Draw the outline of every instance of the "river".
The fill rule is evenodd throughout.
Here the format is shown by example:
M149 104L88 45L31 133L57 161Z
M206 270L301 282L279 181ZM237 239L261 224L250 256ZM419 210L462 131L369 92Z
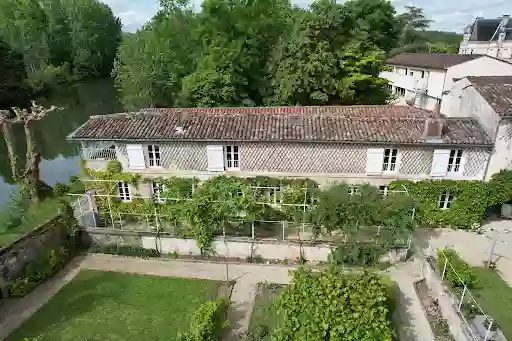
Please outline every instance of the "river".
M112 80L108 79L82 82L56 90L49 96L45 98L39 98L37 102L45 106L55 105L64 109L50 113L44 119L33 124L33 128L36 144L36 150L42 155L42 161L40 165L41 173L41 179L52 186L57 182L67 182L70 176L79 173L78 157L80 151L77 144L71 143L66 140L66 136L83 123L92 115L98 115L123 111L123 107L119 99ZM17 186L13 178L5 143L0 130L0 208L8 201L12 193L17 190ZM25 140L22 127L18 125L13 125L14 145L19 167L23 167L26 150Z

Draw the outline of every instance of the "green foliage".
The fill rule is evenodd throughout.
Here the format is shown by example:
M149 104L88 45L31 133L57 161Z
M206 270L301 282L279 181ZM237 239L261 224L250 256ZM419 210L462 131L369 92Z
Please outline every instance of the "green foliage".
M121 32L121 24L119 19L115 18L108 6L96 0L78 0L74 1L58 0L5 0L0 2L0 36L15 50L22 56L27 82L36 90L53 87L60 83L75 79L100 76L108 76L111 71Z
M56 197L60 197L66 194L70 191L70 186L66 184L58 182L54 185L53 189L53 193Z
M0 212L0 233L6 233L11 232L19 228L23 221L23 217L27 208L25 203L20 194L12 191L11 196L11 200L3 208Z
M340 243L333 249L329 255L329 263L340 266L344 265L367 266L379 263L379 258L387 249L376 243L363 243L355 241L351 238L349 242L344 243Z
M294 272L293 281L283 293L278 303L279 315L282 324L275 332L272 339L276 341L309 340L364 340L371 341L384 340L391 341L394 335L391 325L390 318L389 299L385 282L380 276L366 272L362 273L345 275L335 268L330 268L314 274L310 269L301 268Z
M443 270L447 259L450 264L447 264L445 272L445 279L454 287L463 287L464 283L468 288L473 288L477 281L477 278L473 267L467 262L460 257L456 250L448 248L439 249L437 253L437 267L440 274Z
M147 249L142 247L129 245L125 245L111 244L104 245L92 244L88 250L89 252L94 253L100 253L118 255L131 257L150 258L160 257L161 255L159 251L155 249Z
M228 301L225 299L219 299L203 303L196 311L190 326L190 330L186 333L178 335L176 341L220 341L222 337L222 333L227 324L226 318L227 320Z
M466 229L471 229L480 224L484 216L485 211L493 202L490 193L493 193L492 186L493 185L478 181L428 180L414 182L401 180L390 183L390 189L403 189L402 185L406 187L410 195L415 198L419 205L419 209L416 216L419 223L432 226L445 226ZM440 198L443 193L449 193L454 195L455 199L452 203L450 209L443 210L439 208L439 202Z
M122 166L121 162L117 160L110 160L107 165L106 170L108 173L115 174L121 173L123 169Z
M66 247L61 247L50 249L43 249L35 260L25 263L22 273L20 276L12 280L7 283L8 290L10 297L23 297L33 290L39 283L52 276L65 265L70 258L72 250L69 247L73 245L66 245Z

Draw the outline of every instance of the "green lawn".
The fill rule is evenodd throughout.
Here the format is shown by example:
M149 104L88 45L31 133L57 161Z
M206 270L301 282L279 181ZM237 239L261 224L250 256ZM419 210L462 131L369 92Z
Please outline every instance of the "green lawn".
M474 289L471 289L471 292L483 310L495 319L508 340L512 340L512 289L499 275L496 271L487 268L475 267L474 269L477 275L478 281Z
M25 323L4 341L23 341L24 337L40 337L39 341L168 341L173 339L179 331L188 331L189 322L193 314L200 304L216 297L219 283L214 281L124 274L120 273L86 270L81 272Z
M59 209L60 208L64 207L64 204L56 198L49 198L42 201L37 205L32 205L23 215L22 221L19 227L7 230L2 227L2 220L0 223L0 247L9 244L26 233L40 226L47 221L58 215ZM3 218L0 215L0 220Z
M270 340L272 331L277 327L278 317L277 311L273 305L286 286L284 285L265 283L260 283L260 285L255 301L248 330L248 335L253 337L248 339L251 340L265 341Z

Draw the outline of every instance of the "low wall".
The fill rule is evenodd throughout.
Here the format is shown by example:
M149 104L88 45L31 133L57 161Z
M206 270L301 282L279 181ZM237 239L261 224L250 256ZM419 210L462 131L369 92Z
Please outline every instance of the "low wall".
M63 245L66 240L68 240L70 235L66 220L62 214L50 220L38 228L31 231L17 240L10 244L5 246L0 249L0 287L1 297L7 297L7 282L18 277L22 274L23 269L27 263L33 261L40 255L43 250L51 248L51 249L58 248Z
M300 258L301 249L306 260L314 262L326 261L333 245L328 243L314 244L309 242L281 241L262 239L254 239L230 237L231 238L217 238L212 244L212 248L216 256L222 257L246 259L248 257L260 256L265 259L284 260L294 260ZM84 240L89 243L101 245L113 244L137 246L152 249L156 249L165 254L176 252L181 255L199 256L201 252L194 239L176 238L168 235L162 234L157 237L153 232L132 231L98 228L87 228L82 231ZM397 251L393 251L382 257L381 261L389 261L394 263L406 258L407 249L400 249Z

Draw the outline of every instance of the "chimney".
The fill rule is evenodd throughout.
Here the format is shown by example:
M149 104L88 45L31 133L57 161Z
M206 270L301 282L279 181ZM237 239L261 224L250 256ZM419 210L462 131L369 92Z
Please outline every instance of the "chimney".
M440 115L441 104L439 100L438 100L435 105L433 110L434 114L434 116L439 117Z
M438 117L426 118L425 123L424 140L427 142L442 142L443 132L444 127L445 123L445 119L441 117L437 116Z
M182 110L181 109L177 109L176 111L177 119L177 125L175 129L176 134L181 135L183 135L185 131L183 125L184 118L184 114Z

